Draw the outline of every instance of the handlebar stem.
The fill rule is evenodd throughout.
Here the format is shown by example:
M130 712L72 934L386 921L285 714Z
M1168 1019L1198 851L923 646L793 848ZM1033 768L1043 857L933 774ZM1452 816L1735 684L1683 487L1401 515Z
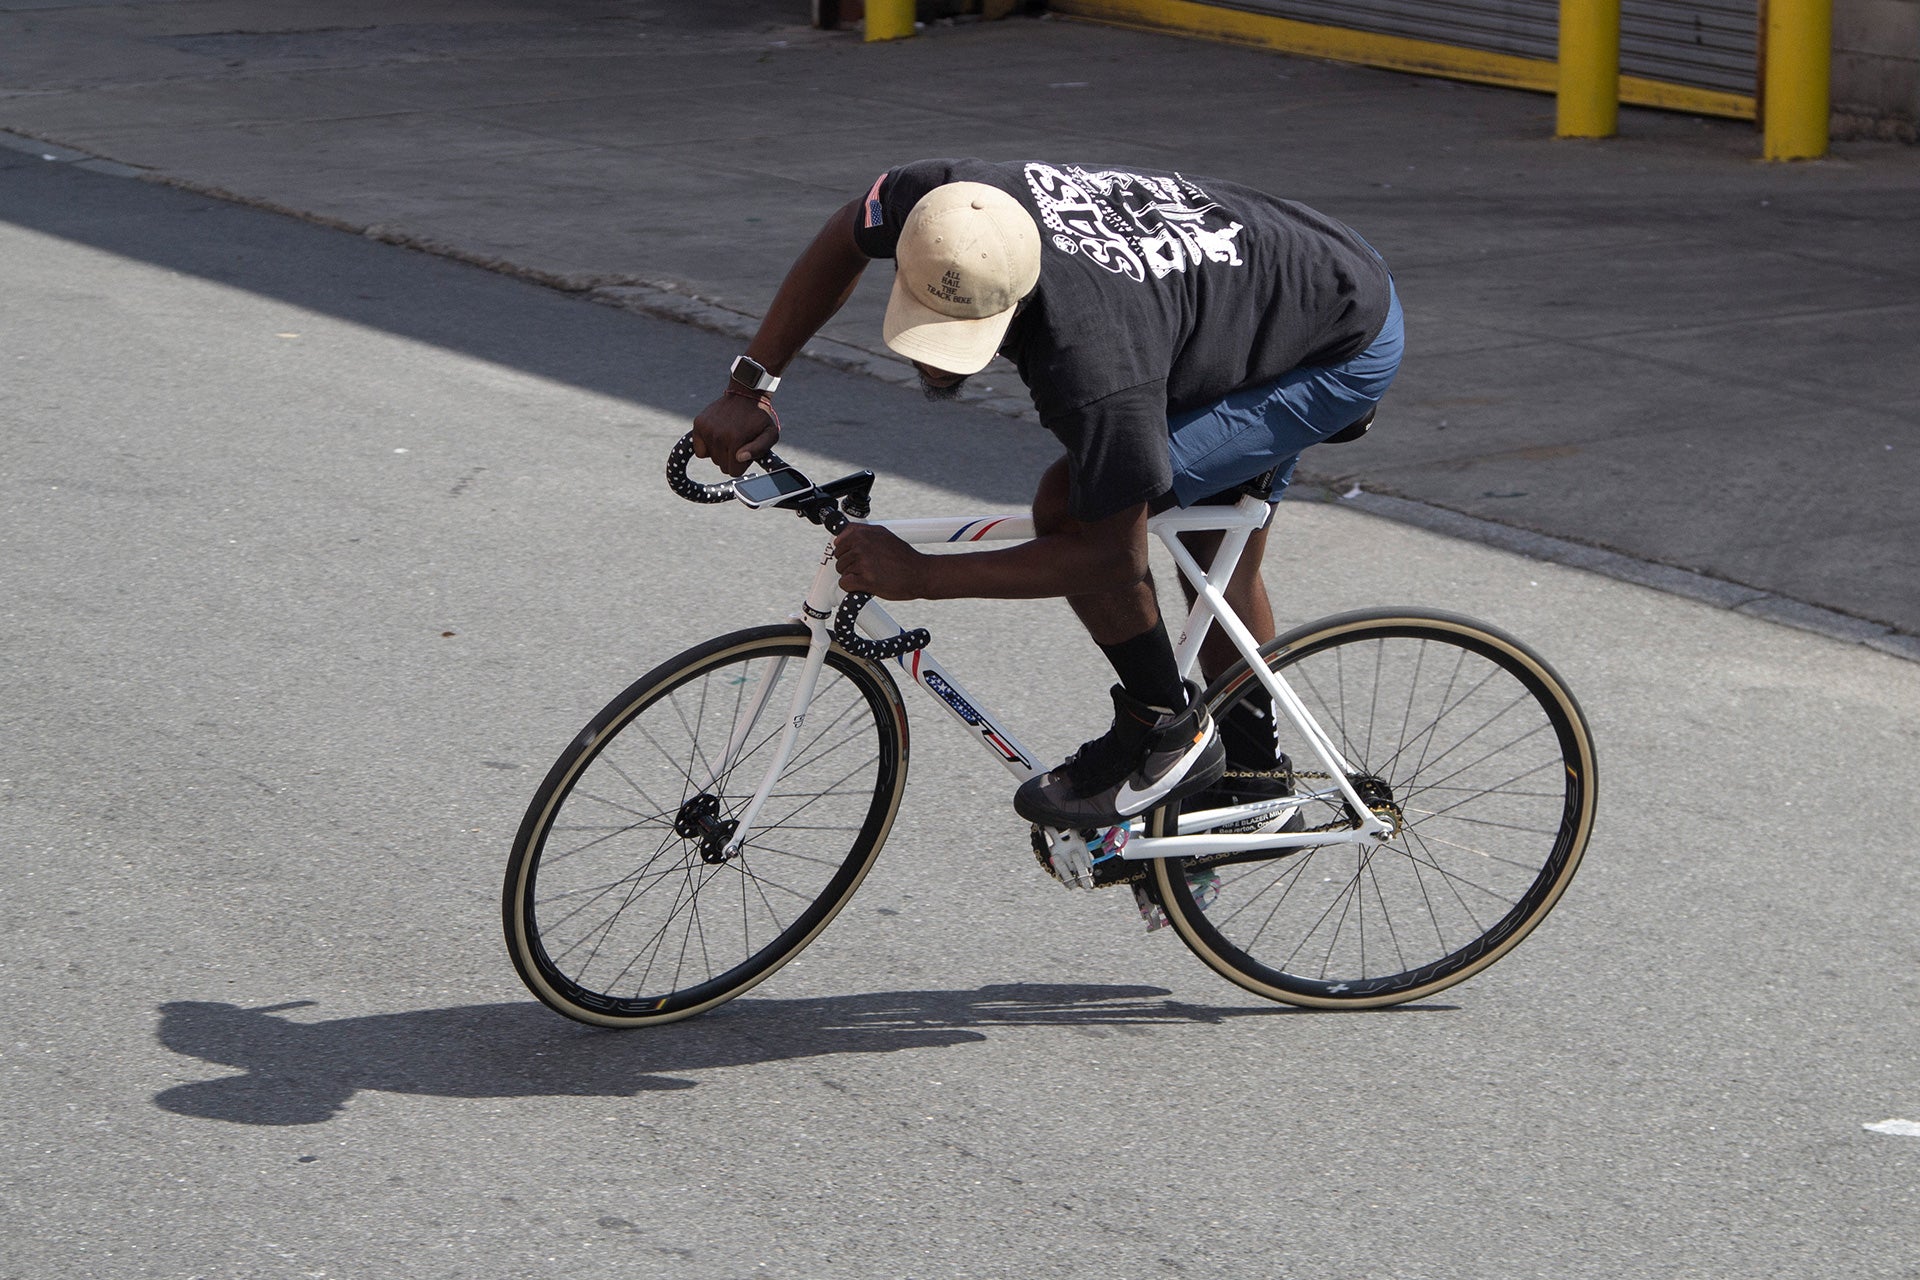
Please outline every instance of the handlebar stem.
M848 652L872 662L886 661L928 645L931 635L922 627L873 641L859 635L854 622L871 595L857 592L838 598L837 575L830 576L831 549L822 565L822 574L831 591L816 603L815 596L822 594L817 580L805 607L823 621L832 610L831 638ZM837 536L855 518L864 518L870 513L871 472L863 471L814 488L803 496L780 503ZM697 503L720 503L734 498L734 481L707 485L687 475L687 465L694 455L692 433L686 434L671 448L665 468L669 485L678 496ZM766 471L786 469L788 465L771 450L756 462Z

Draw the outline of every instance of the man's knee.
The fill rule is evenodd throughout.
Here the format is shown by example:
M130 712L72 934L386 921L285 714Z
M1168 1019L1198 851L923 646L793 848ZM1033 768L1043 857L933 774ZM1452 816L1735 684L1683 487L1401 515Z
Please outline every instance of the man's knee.
M1070 513L1068 470L1066 460L1062 458L1053 464L1043 473L1036 490L1032 510L1036 533L1042 535L1062 532L1077 523Z

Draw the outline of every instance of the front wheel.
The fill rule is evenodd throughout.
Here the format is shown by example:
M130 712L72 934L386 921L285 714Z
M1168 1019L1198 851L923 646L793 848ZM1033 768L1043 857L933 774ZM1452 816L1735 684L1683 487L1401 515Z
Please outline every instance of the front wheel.
M1157 859L1151 879L1173 927L1199 957L1226 978L1257 994L1296 1005L1355 1008L1389 1005L1430 995L1484 970L1522 940L1558 902L1585 851L1595 812L1595 761L1591 738L1578 704L1552 669L1517 640L1473 620L1441 613L1394 610L1345 614L1304 625L1261 650L1347 760L1357 792L1399 829L1385 844L1312 846L1255 857ZM1293 724L1281 715L1278 746L1293 760L1298 811L1286 829L1334 828L1352 816ZM1219 721L1238 703L1267 698L1244 662L1207 690L1208 707ZM1156 812L1148 834L1170 834L1171 811Z
M905 715L896 686L885 672L836 648L829 650L797 739L742 848L727 851L736 827L776 754L808 656L809 631L789 624L732 633L687 651L644 676L608 705L561 755L536 793L517 835L506 878L502 908L507 942L519 975L536 996L560 1013L594 1025L632 1027L685 1018L741 994L785 964L821 931L858 887L888 834L904 789L908 750Z

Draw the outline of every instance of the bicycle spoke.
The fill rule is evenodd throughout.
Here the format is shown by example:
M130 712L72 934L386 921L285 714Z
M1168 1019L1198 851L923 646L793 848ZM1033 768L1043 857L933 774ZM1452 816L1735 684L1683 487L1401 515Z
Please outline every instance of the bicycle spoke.
M1573 862L1565 844L1586 830L1570 816L1592 800L1567 750L1575 710L1563 694L1543 691L1538 660L1520 661L1511 644L1453 618L1434 623L1385 612L1356 616L1316 638L1304 628L1276 648L1276 670L1355 772L1354 783L1378 788L1376 806L1398 829L1384 844L1334 844L1282 851L1217 880L1217 894L1201 912L1172 858L1161 864L1157 882L1183 937L1220 972L1260 994L1314 1004L1386 1003L1447 985L1491 962L1549 908ZM1304 826L1338 828L1348 818L1339 786L1307 787L1316 776L1309 766L1292 797ZM1280 746L1297 760L1316 758L1308 736L1282 716Z
M518 953L543 979L533 989L557 1008L592 1021L638 1022L678 1016L738 991L785 962L844 900L872 856L898 796L901 719L890 683L836 651L829 655L790 743L792 673L807 655L806 634L797 628L770 628L706 647L713 656L608 709L601 729L582 737L577 767L554 775L559 790L551 800L536 799L539 843L517 845L516 858L536 859L508 890L535 945ZM736 826L761 788L767 793L750 830Z

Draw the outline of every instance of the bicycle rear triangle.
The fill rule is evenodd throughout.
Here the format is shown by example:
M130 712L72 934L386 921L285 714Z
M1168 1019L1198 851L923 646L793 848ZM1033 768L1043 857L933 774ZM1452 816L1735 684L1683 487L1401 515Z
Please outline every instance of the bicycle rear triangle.
M1267 998L1305 1006L1363 1008L1417 999L1467 979L1505 955L1539 924L1565 891L1591 835L1595 804L1594 746L1578 704L1551 667L1512 636L1462 616L1416 609L1371 610L1321 619L1257 647L1220 595L1249 534L1269 517L1264 503L1170 511L1150 521L1197 595L1176 649L1183 674L1192 674L1207 630L1222 627L1242 659L1201 695L1211 716L1274 724L1274 759L1290 762L1282 777L1235 780L1103 831L1034 829L1036 853L1069 887L1129 886L1206 964L1237 985ZM1042 769L1014 732L877 602L841 593L830 556L818 565L792 624L722 635L662 663L615 698L562 753L534 796L515 841L502 902L508 949L531 992L566 1016L609 1027L641 1026L693 1015L749 990L802 951L855 892L888 836L907 780L908 717L894 673L914 684L1022 782ZM769 456L773 480L736 496L734 483L703 485L685 475L691 444L683 439L669 460L669 481L684 498L787 510L831 531L867 514L870 472L818 485ZM909 543L1030 538L1024 515L882 521ZM1203 570L1175 535L1219 530L1222 548Z

